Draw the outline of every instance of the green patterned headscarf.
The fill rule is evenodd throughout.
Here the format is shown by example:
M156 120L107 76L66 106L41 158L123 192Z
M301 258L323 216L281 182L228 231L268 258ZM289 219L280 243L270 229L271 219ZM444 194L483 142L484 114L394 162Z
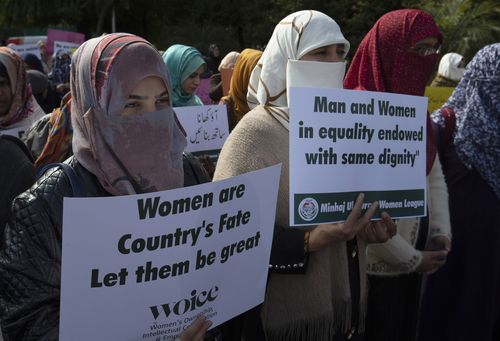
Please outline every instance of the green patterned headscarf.
M182 94L182 83L194 72L201 66L206 64L200 52L196 49L192 47L178 44L175 44L168 48L163 55L163 59L168 69L173 91L172 98L174 108L175 107L203 105L203 104L199 97L194 94Z

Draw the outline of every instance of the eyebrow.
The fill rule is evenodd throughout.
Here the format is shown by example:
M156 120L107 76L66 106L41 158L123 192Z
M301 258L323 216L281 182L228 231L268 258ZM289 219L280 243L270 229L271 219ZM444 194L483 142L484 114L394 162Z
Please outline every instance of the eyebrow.
M157 99L168 95L168 90L165 91L159 95L155 96L156 99L157 97Z
M128 99L131 99L144 100L148 99L148 96L141 96L133 94L132 94L130 95L129 95Z
M132 95L129 95L128 99L145 100L146 100L150 97L148 96L142 96L134 94L130 94ZM168 95L168 90L165 91L159 95L155 96L156 99L163 97Z

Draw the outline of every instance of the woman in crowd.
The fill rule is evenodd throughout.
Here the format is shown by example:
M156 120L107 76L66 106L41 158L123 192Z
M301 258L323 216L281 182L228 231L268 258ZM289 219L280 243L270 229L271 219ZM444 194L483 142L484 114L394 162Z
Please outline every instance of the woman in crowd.
M206 64L202 56L199 51L192 47L183 45L176 44L168 48L163 55L163 59L167 67L172 87L172 101L174 107L203 105L201 99L195 94L201 80L201 75L205 72Z
M486 340L491 341L500 339L500 171L499 163L500 157L500 44L496 43L482 48L467 66L460 82L447 102L432 115L432 119L439 124L442 130L440 147L444 173L448 184L451 222L453 237L453 249L444 268L428 279L426 291L423 298L419 332L419 341L447 341Z
M27 77L32 89L33 95L38 103L45 113L51 113L59 104L57 95L51 84L48 79L47 74L32 69L27 71Z
M26 147L17 136L6 136L5 132L11 133L27 128L39 117L43 116L43 112L32 95L31 88L28 82L25 65L22 59L12 49L5 47L0 47L0 190L0 248L3 242L3 233L4 227L11 214L10 209L11 203L14 197L31 186L36 178L32 158Z
M47 51L46 41L44 40L39 40L37 43L38 46L40 51L41 60L43 68L45 74L49 75L51 68L52 70L52 57Z
M397 223L398 233L395 237L383 244L372 245L368 246L368 267L370 288L369 292L366 336L368 340L393 341L410 341L415 339L422 273L432 273L444 264L450 245L450 228L446 186L439 160L436 156L436 150L429 119L428 123L427 170L428 206L428 218L399 219ZM424 96L425 87L437 60L437 52L443 36L431 15L419 10L396 10L382 16L364 38L357 50L345 79L344 88Z
M218 72L218 68L221 62L221 53L220 49L218 45L214 43L209 46L208 55L205 59L207 66L207 70L208 76L212 76L210 75L215 74Z
M240 54L240 53L236 51L232 51L225 55L225 56L220 63L220 66L219 64L218 68L219 73L223 68L230 69L234 68L236 62Z
M286 89L287 61L294 60L343 63L350 44L344 37L335 21L323 13L309 10L294 13L283 19L277 26L257 66L253 71L249 87L248 102L253 109L243 117L226 141L218 161L214 179L218 180L282 162L282 170L278 197L275 233L271 258L270 273L265 298L260 315L265 336L269 340L361 340L363 336L366 289L364 277L365 242L384 241L395 232L392 220L386 213L382 213L383 220L369 223L377 205L373 203L365 214L361 216L362 195L358 196L354 209L344 223L321 225L316 226L307 231L289 227L289 121ZM245 333L245 320L242 327L245 339L264 340L264 335L250 337ZM312 85L316 79L308 79Z
M223 91L222 70L230 70L234 69L234 67L240 53L236 51L232 51L226 55L222 60L218 68L218 73L214 74L210 77L210 91L209 95L211 100L215 103L219 102L223 95Z
M464 58L461 54L451 52L446 54L441 58L438 69L438 72L434 80L432 81L431 86L436 87L456 87L462 76L464 72L465 64Z
M21 57L26 65L26 67L29 71L29 69L36 70L40 72L44 73L44 69L41 61L35 54L29 53L22 53Z
M247 103L247 92L250 76L253 70L257 64L263 52L261 51L250 49L244 49L241 53L236 61L231 79L229 92L228 95L222 98L220 104L225 104L227 107L229 127L231 131L236 125L250 109Z
M78 182L85 195L90 197L135 194L176 188L184 185L182 152L187 142L176 120L171 104L171 89L166 68L157 50L141 37L125 34L111 34L89 40L78 49L71 67L71 91L72 95L71 116L73 131L73 156L66 161L70 169L54 168L45 173L34 186L16 198L13 203L13 216L5 228L4 242L0 250L0 320L3 333L11 340L54 340L58 338L61 269L61 244L63 197L73 197L73 189L69 179L69 175ZM201 340L211 322L200 319L180 335L181 340Z
M45 114L32 95L31 87L28 82L25 64L18 54L8 47L0 47L0 131L15 128L22 128L31 126L34 122Z
M71 55L68 51L60 50L54 55L53 59L51 72L49 74L49 79L52 85L55 88L60 100L63 98L70 89L69 85L70 79L70 75Z

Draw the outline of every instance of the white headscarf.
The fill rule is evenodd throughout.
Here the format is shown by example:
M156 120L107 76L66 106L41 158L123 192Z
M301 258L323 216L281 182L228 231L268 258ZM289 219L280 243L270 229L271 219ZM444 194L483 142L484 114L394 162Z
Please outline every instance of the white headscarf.
M462 55L455 53L446 53L441 59L438 70L438 74L444 77L458 82L461 78L464 72L465 68L459 68L458 66L464 57Z
M338 24L330 17L320 12L312 10L305 10L290 14L275 27L273 34L259 62L251 74L248 90L247 101L251 109L259 105L265 106L266 110L281 122L288 122L288 104L286 92L286 84L287 64L288 60L299 60L306 54L316 49L333 44L344 44L346 53L348 52L350 45L343 35Z
M218 68L219 71L221 71L221 69L233 69L238 58L240 54L239 52L235 51L231 51L223 58Z

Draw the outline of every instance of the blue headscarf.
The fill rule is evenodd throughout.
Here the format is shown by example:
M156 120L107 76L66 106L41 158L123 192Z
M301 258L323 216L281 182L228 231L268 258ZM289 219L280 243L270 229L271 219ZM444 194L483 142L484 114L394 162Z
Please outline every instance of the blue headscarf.
M482 48L468 65L460 82L449 99L442 108L448 107L454 110L456 122L453 139L457 153L464 164L469 168L475 168L486 182L492 187L498 197L500 197L500 167L499 163L500 157L500 42ZM432 119L441 126L445 124L442 112L439 108L432 115Z
M167 67L173 91L172 98L174 108L175 107L203 105L203 104L200 98L194 94L190 95L182 93L182 83L194 72L201 66L206 64L200 52L193 47L177 44L168 48L163 55L163 59Z

